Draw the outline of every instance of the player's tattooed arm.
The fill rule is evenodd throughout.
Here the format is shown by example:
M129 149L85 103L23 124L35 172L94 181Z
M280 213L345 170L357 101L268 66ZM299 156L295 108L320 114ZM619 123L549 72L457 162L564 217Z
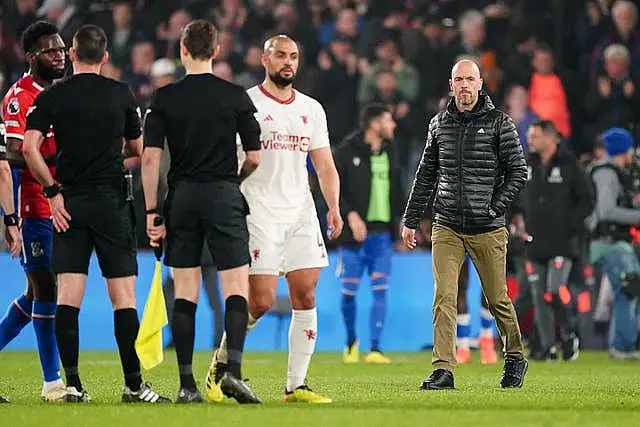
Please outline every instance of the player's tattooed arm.
M260 151L258 150L245 151L246 156L239 173L239 178L240 182L244 181L248 177L256 170L260 163Z
M22 140L17 138L7 138L7 159L11 167L20 169L27 168L27 164L21 151ZM55 155L44 157L45 161L48 166L55 166L56 164L57 157Z

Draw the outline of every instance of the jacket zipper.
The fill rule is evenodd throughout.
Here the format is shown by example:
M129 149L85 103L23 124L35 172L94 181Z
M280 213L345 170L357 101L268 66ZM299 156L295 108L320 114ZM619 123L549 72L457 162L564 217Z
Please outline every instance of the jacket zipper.
M464 233L465 228L464 223L464 210L462 200L462 181L463 177L462 170L462 162L463 144L464 136L467 126L466 122L459 135L458 140L458 172L459 176L458 183L458 201L460 210L461 218L461 228Z

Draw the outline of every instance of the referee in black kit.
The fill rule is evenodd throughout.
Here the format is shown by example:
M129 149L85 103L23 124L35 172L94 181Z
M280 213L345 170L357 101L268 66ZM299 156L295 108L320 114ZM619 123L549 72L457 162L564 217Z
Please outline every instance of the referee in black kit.
M241 362L248 319L248 269L250 261L246 216L250 211L240 190L237 166L236 136L238 132L247 155L239 179L247 176L257 168L260 158L259 124L254 117L255 107L242 88L215 77L212 73L212 62L218 52L216 27L206 20L195 20L184 29L180 44L180 55L187 75L177 82L158 89L145 115L142 177L146 206L147 232L153 246L160 239L167 237L165 264L173 268L175 287L175 302L172 320L172 329L180 376L179 402L202 402L192 372L192 364L195 329L195 316L201 280L201 257L205 238L220 273L221 288L225 299L225 323L229 352L229 363L221 378L221 389L226 396L235 398L239 403L262 403L242 380ZM167 177L169 189L164 208L166 225L155 226L154 222L159 213L157 195L161 157L166 138L172 163Z
M55 231L52 252L52 269L57 274L58 290L58 305L55 317L55 330L61 359L66 375L66 402L89 402L90 398L81 383L78 372L78 314L84 293L91 253L95 249L114 310L114 328L124 374L123 402L165 403L170 400L159 395L142 381L139 361L134 346L139 327L135 296L135 278L137 274L136 246L131 208L124 177L123 159L125 155L140 156L142 147L140 114L133 95L126 85L99 75L101 67L108 59L106 51L107 40L103 29L88 24L76 32L69 54L75 74L42 91L27 118L27 128L23 144L24 157L29 168L43 188L45 196L49 198ZM57 150L56 184L39 150L43 137L52 124L55 133Z

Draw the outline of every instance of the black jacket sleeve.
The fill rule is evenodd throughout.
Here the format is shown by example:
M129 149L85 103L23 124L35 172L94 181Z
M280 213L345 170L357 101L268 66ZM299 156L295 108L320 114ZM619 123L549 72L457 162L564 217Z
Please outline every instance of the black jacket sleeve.
M515 124L507 115L504 115L500 123L499 136L498 157L500 170L504 171L504 182L497 190L494 195L491 203L491 207L495 212L499 216L505 213L517 199L526 182L527 174L527 168L522 148L519 139Z
M585 218L589 216L593 211L595 207L595 195L589 178L577 160L575 160L574 171L572 175L571 190L571 206L570 213L571 223L574 224L578 231L582 231Z
M412 229L416 229L424 217L425 209L432 196L436 182L438 165L438 156L437 137L436 132L439 119L439 114L430 121L427 135L427 139L422 158L417 170L405 210L403 221L406 227Z

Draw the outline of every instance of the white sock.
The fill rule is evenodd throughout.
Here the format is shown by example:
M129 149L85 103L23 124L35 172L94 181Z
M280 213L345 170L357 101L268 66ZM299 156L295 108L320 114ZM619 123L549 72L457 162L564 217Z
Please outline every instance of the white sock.
M460 349L470 349L470 339L468 338L458 338L457 343L457 348Z
M226 364L228 361L227 343L227 339L226 332L224 332L220 342L220 346L217 353L217 361L220 363ZM246 329L247 335L256 325L259 319L255 319L249 313L248 320L247 331Z
M483 337L487 337L492 338L494 337L493 320L494 319L490 311L482 306L481 311L481 317L482 319L490 322L492 326L491 326L487 328L481 328L481 332L480 336Z
M315 346L317 335L317 312L315 308L308 310L292 310L292 317L289 332L289 344L288 363L287 382L286 387L287 391L293 391L304 384L307 375L308 369Z
M61 378L53 381L48 382L46 381L43 382L43 387L42 394L46 393L50 390L62 387L64 389L65 385Z
M457 348L466 349L470 349L470 342L469 338L470 332L470 313L464 314L457 314L457 326L458 332L463 332L457 334Z

